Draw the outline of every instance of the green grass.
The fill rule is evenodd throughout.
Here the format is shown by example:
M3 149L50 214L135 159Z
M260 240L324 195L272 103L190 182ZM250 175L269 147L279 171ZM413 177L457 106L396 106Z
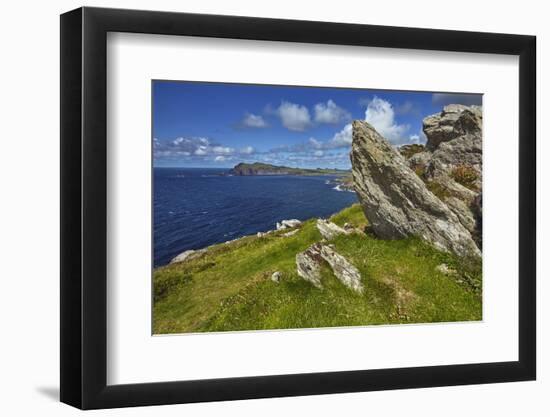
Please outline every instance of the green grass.
M481 320L481 267L479 263L469 264L449 254L440 252L416 238L392 241L381 240L366 232L340 236L333 241L337 250L360 270L365 291L360 295L343 286L332 274L328 267L323 267L322 275L323 289L317 289L296 274L295 255L321 238L313 220L304 223L299 232L290 237L281 237L279 232L263 237L249 236L231 243L212 246L203 257L188 262L161 267L154 271L154 301L153 321L155 334L193 332L324 327L381 324ZM333 216L331 220L340 225L350 223L363 230L367 222L359 205L354 205ZM446 276L434 269L443 262L458 273L453 276ZM276 284L269 279L274 271L282 272L282 280Z

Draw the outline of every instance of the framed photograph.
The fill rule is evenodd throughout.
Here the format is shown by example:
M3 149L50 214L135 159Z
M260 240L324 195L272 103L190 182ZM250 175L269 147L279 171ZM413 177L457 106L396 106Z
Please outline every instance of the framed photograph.
M534 380L536 373L535 37L531 36L241 17L93 8L81 8L61 15L61 402L88 409Z

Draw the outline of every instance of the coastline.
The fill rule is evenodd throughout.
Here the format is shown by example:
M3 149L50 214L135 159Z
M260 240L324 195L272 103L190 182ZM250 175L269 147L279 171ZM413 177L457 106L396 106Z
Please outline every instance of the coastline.
M166 168L155 170L154 196L154 251L153 267L159 267L167 264L177 255L187 250L196 250L259 232L266 232L275 228L277 222L286 219L297 219L304 221L313 217L327 217L356 202L358 197L352 192L342 192L340 176L328 174L322 175L266 175L244 176L223 176L224 169L197 169Z
M175 256L167 263L153 268L153 272L157 270L176 263L183 262L197 258L194 254L201 256L208 253L211 248L222 246L230 247L231 244L235 244L245 239L258 239L269 236L288 237L292 236L305 223L315 221L322 218L315 216L301 221L296 219L286 219L275 223L275 228L257 232L252 234L247 234L224 242L216 243L201 248L191 249L187 249L179 253ZM295 222L299 222L294 226L278 226L287 222ZM341 212L343 210L339 210L326 217L331 218ZM349 209L357 203L343 209L344 210ZM336 191L343 192L348 190L338 190ZM340 186L338 185L332 189L335 189ZM177 261L178 258L182 259L181 261Z

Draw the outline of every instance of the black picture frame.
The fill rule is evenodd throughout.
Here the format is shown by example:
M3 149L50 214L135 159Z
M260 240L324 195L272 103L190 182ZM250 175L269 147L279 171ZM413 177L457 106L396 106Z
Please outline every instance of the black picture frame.
M105 408L351 392L534 380L536 376L536 83L536 38L532 36L288 20L146 11L93 8L85 7L63 14L61 18L61 307L61 401L82 409ZM121 32L346 45L515 55L519 57L519 130L519 361L488 363L248 377L107 386L107 304L106 266L107 222L107 172L106 49L108 32Z

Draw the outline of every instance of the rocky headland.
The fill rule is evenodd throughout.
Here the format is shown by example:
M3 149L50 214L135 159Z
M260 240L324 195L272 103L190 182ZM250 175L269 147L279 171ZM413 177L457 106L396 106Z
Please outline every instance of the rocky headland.
M240 163L234 166L228 173L230 175L246 176L261 175L259 176L266 175L342 175L349 174L349 171L336 169L327 169L321 168L311 169L280 166L257 162L252 163Z

